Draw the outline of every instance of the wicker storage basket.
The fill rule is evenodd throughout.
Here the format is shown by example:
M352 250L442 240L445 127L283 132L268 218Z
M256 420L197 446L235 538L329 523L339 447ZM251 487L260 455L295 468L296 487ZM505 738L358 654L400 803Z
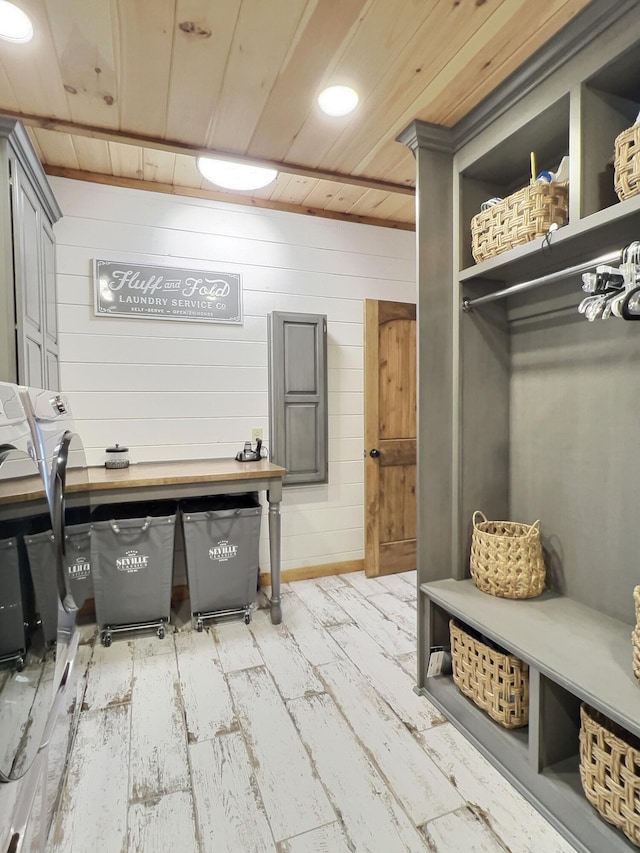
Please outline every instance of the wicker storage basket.
M546 573L540 538L539 520L530 525L507 521L488 521L482 512L476 511L473 516L473 530L471 547L470 570L475 584L481 591L499 597L515 599L524 599L537 596L544 590Z
M604 819L621 830L634 845L640 846L640 741L597 712L583 704L581 708L580 753L580 777L586 797Z
M631 198L640 192L640 125L631 127L619 134L615 140L614 175L614 188L620 200Z
M472 243L472 254L476 262L484 261L514 247L544 236L552 224L560 226L566 224L568 217L568 183L553 182L529 185L504 199L499 203L477 214L471 221Z
M509 729L526 726L529 718L529 667L523 661L492 646L474 636L451 619L450 626L451 649L453 668L453 679L459 690L500 725Z
M633 663L633 670L636 677L640 680L640 586L636 586L634 590L634 595L636 618L636 627L632 633Z

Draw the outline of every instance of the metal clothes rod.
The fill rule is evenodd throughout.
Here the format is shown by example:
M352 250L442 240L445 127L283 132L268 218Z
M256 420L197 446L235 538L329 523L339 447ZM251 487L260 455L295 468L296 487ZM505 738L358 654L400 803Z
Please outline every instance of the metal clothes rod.
M471 299L465 298L462 302L462 310L468 312L477 306L520 293L551 282L562 279L570 275L579 274L601 265L621 262L622 251L617 251L571 267L534 279L513 285L486 295Z

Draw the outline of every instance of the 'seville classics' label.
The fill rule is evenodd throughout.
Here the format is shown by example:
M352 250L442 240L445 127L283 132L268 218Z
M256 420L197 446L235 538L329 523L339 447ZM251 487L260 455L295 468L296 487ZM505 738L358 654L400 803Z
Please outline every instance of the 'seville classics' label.
M219 562L223 562L236 557L238 552L238 546L229 542L228 540L221 540L209 549L209 555L210 559Z
M116 567L118 571L127 572L137 572L137 571L148 568L149 558L147 555L141 554L136 550L128 550L124 556L116 559Z

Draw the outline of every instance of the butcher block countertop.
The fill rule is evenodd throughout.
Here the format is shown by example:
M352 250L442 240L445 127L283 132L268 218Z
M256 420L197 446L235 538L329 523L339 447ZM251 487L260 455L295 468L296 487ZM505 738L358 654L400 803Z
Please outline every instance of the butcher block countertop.
M126 468L108 469L101 467L89 467L88 472L88 490L93 491L114 488L118 489L225 481L236 481L262 479L281 478L286 474L286 469L265 460L257 462L238 462L234 459L213 459L209 460L195 460L137 463ZM74 488L71 484L70 491Z
M208 460L195 460L152 462L133 464L126 468L107 469L102 466L89 467L83 475L79 476L72 470L67 473L67 492L87 491L92 492L104 492L130 489L219 482L232 483L260 480L281 480L286 473L286 469L265 460L258 462L238 462L234 459L212 459ZM27 477L18 482L11 481L9 491L9 482L0 482L0 503L29 501L43 498L44 494L41 480L36 477Z

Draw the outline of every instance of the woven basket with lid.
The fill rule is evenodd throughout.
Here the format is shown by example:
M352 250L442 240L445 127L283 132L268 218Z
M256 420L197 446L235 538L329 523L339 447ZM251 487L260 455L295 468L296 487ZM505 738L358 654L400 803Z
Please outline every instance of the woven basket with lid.
M495 596L514 599L524 599L537 596L544 590L546 574L540 537L539 520L530 525L511 521L489 521L481 511L475 511L473 517L473 530L471 547L470 570L475 584L482 591Z
M640 846L640 741L599 713L583 704L581 708L580 751L580 777L586 798L604 819L621 830L634 845Z

